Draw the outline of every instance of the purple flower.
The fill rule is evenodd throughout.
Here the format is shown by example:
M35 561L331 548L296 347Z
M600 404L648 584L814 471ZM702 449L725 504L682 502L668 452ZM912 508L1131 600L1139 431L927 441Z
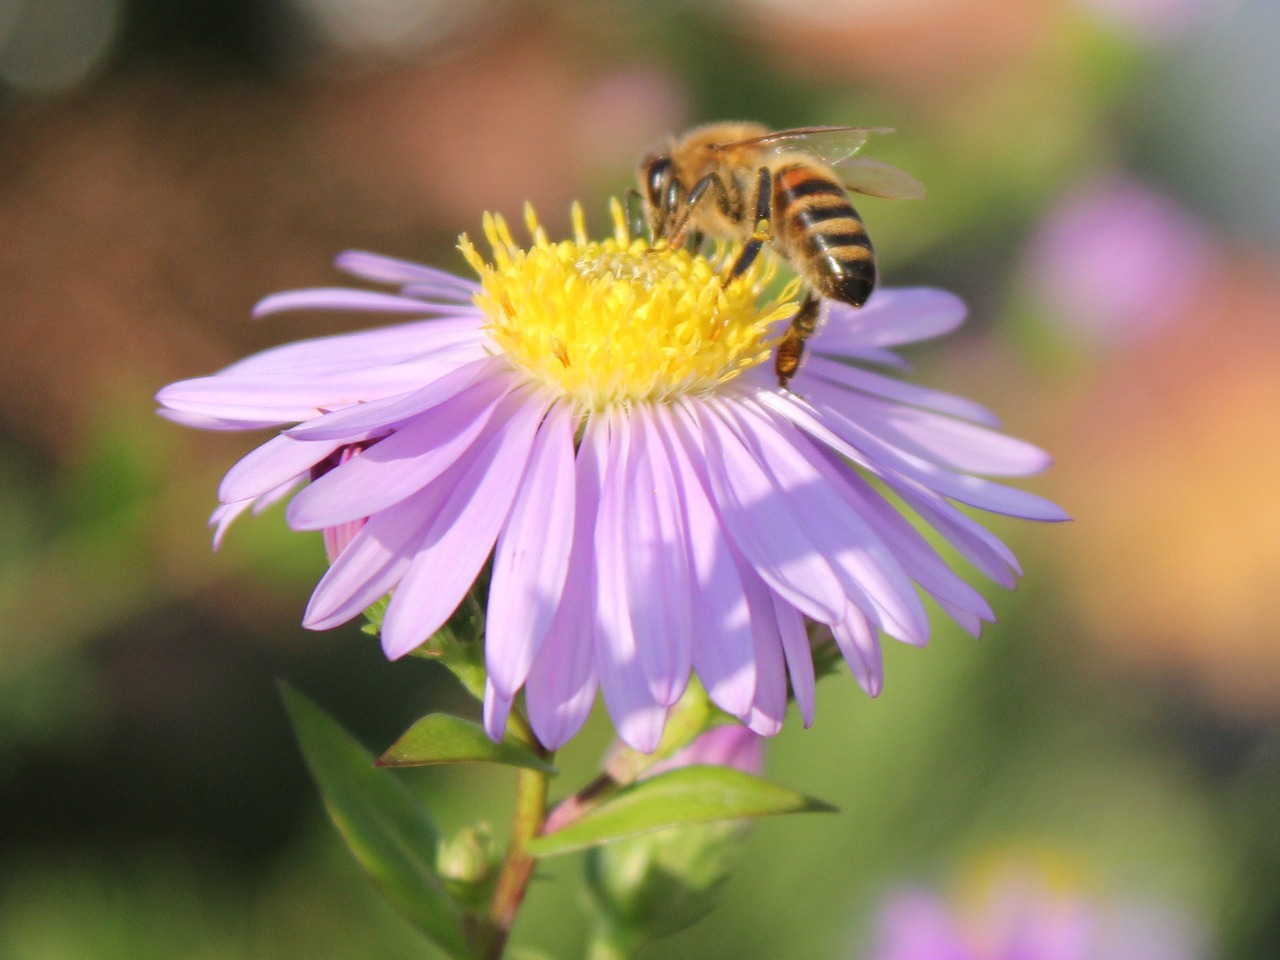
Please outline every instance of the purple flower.
M1092 183L1076 190L1055 207L1028 246L1027 267L1029 283L1055 319L1076 332L1101 343L1139 342L1161 332L1201 301L1212 258L1211 245L1201 225L1173 203L1136 181L1120 179Z
M1063 520L1061 509L1038 497L974 475L1020 476L1044 469L1049 458L1037 448L996 432L994 416L973 402L903 382L871 367L904 367L893 347L947 333L963 321L964 305L951 294L927 289L882 290L860 311L835 303L790 391L779 390L768 361L774 339L794 308L795 283L774 299L761 297L772 263L723 288L716 260L630 238L616 209L614 238L589 242L577 213L574 240L552 243L529 215L532 245L521 249L499 218L485 218L492 263L463 239L463 251L482 279L478 284L430 268L365 253L343 253L337 266L364 280L398 286L398 294L339 288L278 293L259 304L256 316L303 308L408 314L409 323L277 347L234 364L213 376L172 384L158 394L165 416L210 429L274 428L281 431L234 466L221 484L216 538L237 515L293 495L285 515L293 529L352 532L313 594L303 622L312 629L336 627L390 592L381 638L389 658L407 655L442 627L492 556L486 627L486 726L496 738L521 687L533 729L548 748L560 747L582 726L599 687L622 740L646 753L657 746L667 713L696 671L714 703L761 735L778 732L791 688L806 724L814 717L814 675L805 619L828 625L861 685L874 696L883 682L878 632L921 646L930 633L921 590L973 634L994 615L981 595L955 574L900 510L908 507L981 572L1010 588L1020 570L1010 550L955 504L1039 520Z
M757 776L763 773L765 740L748 728L737 724L724 724L710 729L697 736L691 743L668 758L654 765L644 774L648 777L685 766L696 765L729 766Z
M1200 960L1209 955L1203 932L1194 922L1168 908L1139 903L1094 901L1073 890L1052 889L1036 871L1006 871L974 901L975 909L956 912L926 890L907 890L894 895L883 906L875 949L869 954L870 960Z

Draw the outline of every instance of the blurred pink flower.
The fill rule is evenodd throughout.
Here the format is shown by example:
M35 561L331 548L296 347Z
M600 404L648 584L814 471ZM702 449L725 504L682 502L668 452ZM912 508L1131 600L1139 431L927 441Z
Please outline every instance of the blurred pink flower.
M765 739L744 726L736 724L725 724L711 729L701 734L690 744L667 759L656 764L647 771L645 776L652 776L665 771L692 765L730 766L758 776L763 773L765 746Z
M1208 954L1203 933L1193 922L1167 908L1138 904L1092 901L1073 891L1052 891L1035 871L1004 873L975 910L956 911L925 890L906 890L890 898L882 908L878 938L869 960L1205 960Z
M1102 343L1122 343L1143 340L1165 328L1199 300L1212 256L1211 245L1197 221L1170 201L1133 180L1117 179L1090 184L1078 189L1053 208L1028 246L1027 275L1033 292L1046 304L1057 322L1088 339Z

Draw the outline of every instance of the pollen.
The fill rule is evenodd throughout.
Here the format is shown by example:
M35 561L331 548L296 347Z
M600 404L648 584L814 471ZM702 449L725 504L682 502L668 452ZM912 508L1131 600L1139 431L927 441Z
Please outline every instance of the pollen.
M474 302L486 313L488 334L510 361L537 382L593 411L620 404L670 401L686 395L706 396L767 359L776 339L779 322L795 312L796 282L770 298L763 293L777 270L773 260L762 257L740 277L726 283L734 252L723 244L707 255L632 236L621 203L612 201L613 237L589 240L580 206L572 208L573 240L550 241L530 207L524 215L531 242L526 248L516 243L503 217L486 214L482 225L492 256L487 261L464 234L458 246L482 281Z

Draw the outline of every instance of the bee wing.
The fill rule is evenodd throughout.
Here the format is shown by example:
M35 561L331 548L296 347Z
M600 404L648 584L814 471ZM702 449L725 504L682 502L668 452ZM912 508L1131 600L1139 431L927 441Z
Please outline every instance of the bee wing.
M856 154L867 142L870 133L892 133L892 128L837 126L814 126L772 132L758 137L723 145L726 149L742 146L755 146L774 149L778 151L799 150L806 152L832 165L839 164Z
M922 199L926 193L924 185L912 175L892 165L869 158L848 158L834 165L846 188L862 194L889 199Z

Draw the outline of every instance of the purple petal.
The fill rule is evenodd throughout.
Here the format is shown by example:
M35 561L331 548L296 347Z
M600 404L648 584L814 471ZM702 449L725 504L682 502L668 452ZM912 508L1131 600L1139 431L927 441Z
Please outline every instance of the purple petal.
M458 307L453 304L437 304L392 294L348 288L314 288L277 293L265 297L255 305L251 314L255 319L282 312L304 310L411 313L420 315L436 313L456 314Z
M433 520L409 568L389 604L383 626L383 650L391 660L403 656L431 637L455 610L487 560L501 526L505 523L530 453L533 436L549 402L535 402L528 395L509 394L494 417L502 426L489 441L470 458L467 468L455 485L438 516Z
M1012 589L1022 571L1012 551L984 526L962 512L933 492L912 483L890 480L888 485L927 523L941 534L954 548L980 571L1002 586Z
M811 354L806 361L803 373L807 378L812 377L853 390L993 427L999 427L999 421L995 414L983 406L966 398L927 388L819 355ZM806 396L808 387L794 391Z
M753 649L757 680L755 693L751 707L745 721L752 731L762 736L774 736L780 730L784 720L787 702L787 678L781 637L772 594L761 580L744 570L743 583L748 603L753 631Z
M909 455L953 470L998 476L1023 476L1039 472L1050 466L1051 460L1045 452L1030 444L980 426L874 398L849 394L837 399L833 391L823 388L818 395L826 402L842 411L847 417Z
M843 656L861 687L873 698L878 696L883 686L883 665L881 648L874 628L860 610L850 603L845 617L831 625L832 633Z
M203 414L191 413L161 408L156 411L158 415L175 423L194 428L216 431L240 431L261 429L264 425L263 421L229 419L212 417ZM270 425L277 425L286 421L272 421Z
M849 505L835 487L839 481L830 465L789 422L745 402L733 406L725 405L725 421L733 423L745 445L766 468L780 493L788 499L797 522L805 529L840 577L847 596L868 612L875 611L881 626L890 634L911 643L924 643L929 631L928 619L916 590L891 551Z
M812 726L815 714L815 676L811 650L802 615L775 594L771 594L778 631L793 693L805 727Z
M630 412L631 443L627 468L620 478L626 485L617 501L626 511L621 517L627 562L622 571L638 656L657 702L665 707L674 704L684 692L690 675L693 602L686 531L671 469L656 422L647 407L637 406Z
M335 266L341 271L371 282L405 286L438 291L441 297L452 296L458 299L468 299L480 288L477 283L425 265L365 251L351 250L339 254L335 259Z
M821 391L815 391L812 405L792 395L763 395L761 401L822 443L887 481L895 476L912 481L962 503L996 513L1043 521L1062 521L1070 518L1057 505L1039 496L976 477L954 473L898 450L880 440L875 434L850 420L837 409L820 401Z
M627 474L632 440L629 417L614 410L591 419L582 444L593 443L601 470L599 511L595 529L595 551L599 567L597 600L596 659L605 703L620 737L632 747L648 754L658 747L667 712L655 696L638 652L627 585L628 568L631 562L627 496L630 491Z
M304 474L343 445L340 441L320 442L302 442L285 435L278 435L253 450L234 465L223 478L219 490L219 499L225 503L254 498L290 479Z
M705 467L716 509L731 540L765 582L791 604L813 619L825 622L839 617L847 600L839 578L808 533L795 521L790 498L781 496L771 478L720 415L703 402L687 401L674 418L679 436L691 459ZM685 416L693 418L697 427L685 423Z
M659 435L670 462L679 500L683 506L691 578L696 586L697 600L693 605L692 638L692 664L713 703L732 715L745 718L755 695L756 679L751 622L738 566L700 476L678 438L671 414L665 404L655 407Z
M487 378L408 423L355 458L326 473L298 495L288 507L287 519L293 530L320 529L369 516L401 500L432 483L477 443L484 443L497 430L503 429L501 417L495 421L495 413L509 396L510 381ZM527 397L528 389L519 393Z
M825 456L838 477L836 484L843 491L848 502L876 531L883 541L892 545L894 553L908 575L941 604L963 610L982 620L995 621L994 613L981 594L952 571L945 562L903 515L884 499L869 483L837 459L839 455L827 450Z
M356 436L382 432L456 397L477 381L498 381L504 379L505 363L484 357L461 365L450 365L418 380L411 390L335 410L288 430L289 434L299 439L316 440L332 439L347 440Z
M816 352L857 356L867 348L883 348L930 339L952 331L962 324L968 310L960 298L946 291L928 288L879 288L861 309L837 302L831 303L827 321L809 345Z
M486 679L482 709L482 720L487 733L494 742L502 740L514 701L514 695L506 696L499 694L491 675ZM488 640L486 635L486 648Z
M442 482L370 518L342 552L336 558L314 591L303 619L304 627L315 630L329 629L355 617L393 589L403 576L425 535L427 527L438 515L450 489L447 483Z
M483 317L477 310L474 314L404 323L355 332L309 339L279 346L251 355L223 369L222 374L318 374L333 371L358 371L429 359L434 355L468 345L478 348L488 340L482 329Z
M595 430L589 423L578 452L576 466L574 535L568 575L555 620L530 671L525 692L530 722L539 739L549 749L558 749L578 731L590 712L596 694L595 641L597 566L594 543L603 467Z
M231 523L251 507L255 503L254 498L250 498L236 502L224 502L213 511L208 524L214 527L213 542L213 550L216 551L220 548L226 532Z
M485 648L488 677L500 697L509 701L524 682L553 621L564 590L574 533L575 469L573 438L577 416L571 404L555 406L536 436L525 479L515 497L508 522L499 537L494 557L486 622Z

